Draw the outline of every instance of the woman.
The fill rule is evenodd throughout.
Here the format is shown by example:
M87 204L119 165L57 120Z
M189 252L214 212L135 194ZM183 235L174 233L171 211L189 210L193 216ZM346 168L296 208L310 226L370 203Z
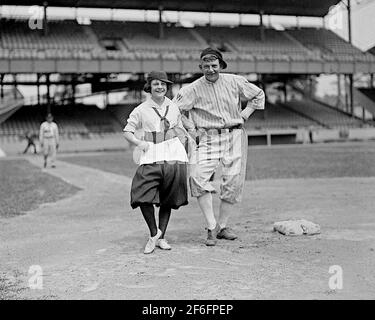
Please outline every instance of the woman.
M180 134L183 130L180 111L173 102L165 96L167 92L168 86L173 83L168 80L166 73L153 71L147 78L147 82L144 87L144 91L151 94L147 100L135 108L129 116L127 124L124 129L124 136L130 142L136 145L136 149L140 150L139 166L132 181L131 192L131 205L133 209L139 207L148 226L150 233L150 237L144 249L145 254L152 253L156 246L168 251L172 248L165 239L165 234L171 213L171 209L177 209L181 206L188 204L186 175L188 158ZM144 140L138 139L133 133L140 128L144 131ZM159 207L159 224L156 223L154 205Z

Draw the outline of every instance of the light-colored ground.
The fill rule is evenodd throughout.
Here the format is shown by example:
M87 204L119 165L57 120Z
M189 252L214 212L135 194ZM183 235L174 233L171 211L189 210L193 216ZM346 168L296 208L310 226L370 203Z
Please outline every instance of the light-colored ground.
M60 139L59 153L64 152L70 153L77 152L102 151L107 150L126 149L130 146L121 133L110 133L101 135L92 133L90 138L77 137L77 136L71 139L65 136L61 136ZM3 136L0 136L0 157L7 156L14 156L23 152L27 144L25 139L16 137L11 138L7 138ZM39 153L41 149L38 141L36 141L37 150ZM30 155L35 149L31 148L27 151Z
M290 179L247 181L244 202L234 208L232 224L241 238L234 241L220 240L217 246L209 248L204 245L206 233L203 218L194 199L190 199L190 205L173 213L167 235L173 251L156 250L152 255L144 255L142 251L147 235L146 226L139 212L131 210L129 203L130 178L59 161L56 169L45 170L83 189L73 197L45 205L23 216L0 220L0 274L7 285L14 284L19 290L8 294L21 299L374 299L375 292L375 178ZM287 237L272 232L273 222L293 218L304 218L320 224L322 228L322 234L317 236ZM28 272L31 265L41 265L43 272L43 290L32 290L27 286L31 276ZM340 265L343 271L343 290L331 290L328 285L330 276L329 267L333 265ZM29 157L30 161L40 166L40 159Z

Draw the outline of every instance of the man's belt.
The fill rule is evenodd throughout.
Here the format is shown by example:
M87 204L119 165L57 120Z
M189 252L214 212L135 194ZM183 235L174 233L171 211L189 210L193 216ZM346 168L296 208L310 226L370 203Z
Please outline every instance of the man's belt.
M239 124L234 126L217 129L215 128L207 129L203 128L199 128L198 131L200 130L203 131L209 135L213 135L226 133L231 132L234 130L241 129L243 128L243 125L241 124Z

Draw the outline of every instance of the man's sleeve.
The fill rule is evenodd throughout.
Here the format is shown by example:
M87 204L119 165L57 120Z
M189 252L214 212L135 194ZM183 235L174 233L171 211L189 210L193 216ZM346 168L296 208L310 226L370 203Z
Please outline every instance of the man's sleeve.
M194 106L195 95L193 90L185 87L185 88L180 89L179 93L174 97L173 101L178 108L180 110L182 123L184 127L188 130L194 130L195 126L193 122L189 117L189 112Z
M139 109L135 108L130 114L128 118L127 123L123 130L125 132L130 132L134 133L135 131L141 127L141 118L140 114Z
M255 85L249 82L248 80L241 76L239 76L236 78L238 86L242 96L247 100L249 101L246 107L247 108L249 107L253 109L264 109L265 103L265 96L264 91Z

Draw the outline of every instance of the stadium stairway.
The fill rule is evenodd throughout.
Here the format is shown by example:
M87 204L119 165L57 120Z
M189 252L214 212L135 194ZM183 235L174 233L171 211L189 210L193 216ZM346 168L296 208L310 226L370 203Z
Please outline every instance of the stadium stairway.
M367 110L373 115L373 119L375 119L375 89L371 88L353 88L353 95L355 100L363 107Z
M267 102L266 106L264 110L256 110L245 124L245 128L248 130L261 130L268 129L266 130L283 129L294 129L316 127L322 127L322 124L300 113L286 107L279 103L273 104Z
M0 124L7 120L10 117L19 109L23 106L24 102L24 99L22 93L17 89L10 89L12 90L7 89L3 89L3 96L0 100Z
M306 91L302 82L297 81L289 84L292 89L306 97L306 99L316 102L318 104L323 105L330 109L334 110L336 112L341 113L344 117L352 119L357 119L357 122L349 125L350 127L374 126L375 122L369 119L365 119L363 115L362 116L356 113L352 116L351 114L343 110L333 106L320 99L316 97L310 97L308 90ZM358 105L361 109L364 108L369 112L375 116L375 100L372 101L368 99L372 97L375 99L375 94L371 97L372 89L368 90L364 87L363 92L361 92L355 88L353 88L354 106L355 110ZM367 91L368 96L365 95Z
M284 106L309 118L319 123L323 126L327 128L358 128L366 126L366 123L359 119L352 117L348 115L344 112L322 103L311 99L305 98L302 100L291 100L284 103Z

